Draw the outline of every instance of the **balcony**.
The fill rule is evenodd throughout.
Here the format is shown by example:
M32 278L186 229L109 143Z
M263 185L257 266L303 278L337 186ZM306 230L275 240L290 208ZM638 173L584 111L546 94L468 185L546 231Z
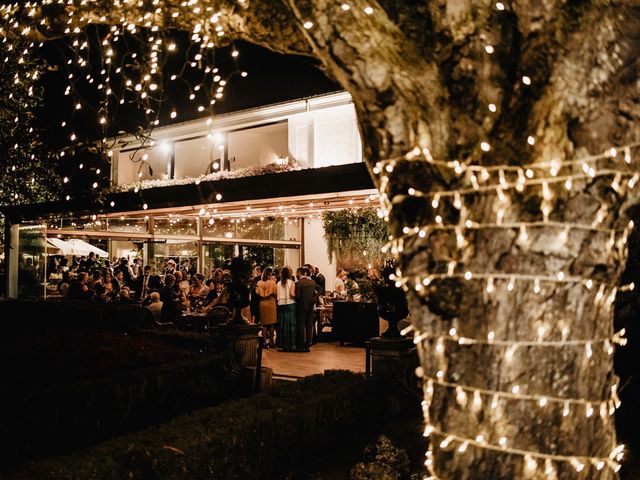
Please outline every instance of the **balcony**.
M153 132L155 138L142 144L134 139L122 139L114 154L112 176L116 191L123 191L222 179L244 177L291 170L349 164L362 161L361 143L354 107L348 95L342 93L224 115L212 120L201 120L160 128Z

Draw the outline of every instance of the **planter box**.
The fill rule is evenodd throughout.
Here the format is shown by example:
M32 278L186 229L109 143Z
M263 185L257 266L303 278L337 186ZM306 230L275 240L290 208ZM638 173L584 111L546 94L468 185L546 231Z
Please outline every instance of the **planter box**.
M333 339L343 344L348 342L353 343L362 344L371 338L379 336L379 326L378 307L377 303L361 302L351 302L333 301L333 308L332 329Z

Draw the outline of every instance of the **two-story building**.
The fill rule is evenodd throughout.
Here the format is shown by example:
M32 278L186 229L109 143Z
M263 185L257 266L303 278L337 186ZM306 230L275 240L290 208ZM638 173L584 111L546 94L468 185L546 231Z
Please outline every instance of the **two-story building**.
M1 208L6 220L5 261L7 296L18 297L21 291L18 272L30 257L39 279L47 278L47 254L79 253L68 240L82 240L109 253L110 257L142 256L145 262L161 268L168 257L180 261L188 257L205 275L234 255L242 255L260 263L296 266L306 263L317 265L327 278L327 287L332 289L336 265L328 256L322 225L322 213L326 210L375 205L376 191L362 159L362 147L353 104L348 93L336 93L236 112L154 129L150 139L124 137L119 139L113 153L111 174L113 189L98 201L93 196L47 203Z

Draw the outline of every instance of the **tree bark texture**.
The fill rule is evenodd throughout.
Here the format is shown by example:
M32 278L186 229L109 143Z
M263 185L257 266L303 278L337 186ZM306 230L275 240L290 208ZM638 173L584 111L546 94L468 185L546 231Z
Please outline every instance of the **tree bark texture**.
M411 308L425 379L434 378L426 412L435 431L430 438L433 472L441 479L511 479L515 478L612 479L618 476L610 469L587 464L581 469L568 462L553 462L554 474L544 460L526 461L524 456L470 446L460 453L461 441L446 441L448 434L515 449L563 456L608 457L616 442L613 417L600 409L611 397L611 387L615 382L612 358L605 343L557 346L535 345L512 349L496 344L459 344L457 337L514 341L602 339L613 335L611 301L627 257L623 239L628 222L625 212L631 190L626 187L635 159L616 182L615 174L576 179L569 190L559 181L522 188L500 188L501 182L516 183L531 162L556 162L559 176L582 173L582 166L562 163L638 139L639 99L638 66L640 7L631 1L516 0L499 2L469 0L407 1L284 0L244 2L160 2L159 27L191 30L212 12L222 11L219 21L229 38L237 36L281 52L311 54L322 62L325 71L351 93L357 109L368 162L383 196ZM65 5L79 18L84 11L95 22L145 24L144 14L152 4L120 1L122 9L110 14L112 2L102 1ZM434 202L434 192L472 188L471 174L424 160L428 158L492 167L499 165L523 166L522 171L494 170L479 183L496 188L459 195ZM56 28L35 28L29 33L38 39L63 34L60 7L52 4L44 13ZM593 400L594 413L588 414L586 403L571 403L566 416L564 402L539 401L539 397ZM491 394L473 392L513 392L515 387L533 399L502 398L494 403ZM590 279L594 284L545 280L534 281L535 276ZM622 152L614 159L597 161L598 168L619 166ZM541 222L526 229L526 240L518 222ZM548 169L535 169L534 177L553 176ZM439 219L448 229L423 228ZM404 155L417 146L419 155L408 161ZM465 218L487 228L466 228ZM592 228L565 228L575 224L596 226ZM452 336L437 343L433 336ZM24 11L20 26L30 18ZM549 223L542 223L547 207Z

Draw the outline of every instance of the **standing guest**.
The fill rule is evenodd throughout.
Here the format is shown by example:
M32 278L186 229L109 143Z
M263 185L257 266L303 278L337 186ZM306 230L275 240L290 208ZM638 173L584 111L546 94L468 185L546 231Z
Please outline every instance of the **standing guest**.
M132 270L133 274L133 278L137 281L138 278L144 274L143 266L143 262L142 258L138 257L137 256L134 260Z
M260 323L263 328L263 335L265 339L265 348L271 348L274 344L274 332L277 319L277 287L275 282L271 279L272 269L267 267L262 274L261 280L257 282L255 292L259 299L259 313Z
M345 281L347 278L347 272L343 269L339 267L335 281L334 291L335 291L337 297L346 297L346 290Z
M276 342L277 346L288 352L296 350L297 327L296 322L295 283L291 277L291 270L287 267L282 267L280 274L280 280L277 284L277 299L278 319L276 335Z
M85 271L89 272L93 269L96 264L96 257L95 252L89 252L87 260L86 258L85 267Z
M299 351L309 352L313 342L314 328L314 308L317 297L317 293L319 288L315 282L311 280L309 270L304 268L297 268L297 275L299 279L295 286L295 297L297 305L297 334L298 340L297 342Z
M166 264L164 271L165 275L169 274L174 275L176 272L176 264L174 260L170 259L169 259Z
M182 272L183 278L187 279L194 275L195 273L195 269L194 271L195 264L191 265L190 259L186 258L182 263L180 270Z
M326 288L326 280L323 274L321 273L320 272L318 267L313 267L313 270L312 279L317 283L320 288L320 293L322 296L325 292Z
M164 322L174 322L177 315L179 302L174 289L174 285L176 278L170 274L165 275L165 284L160 293L160 298L162 302L161 313L161 320Z
M161 314L163 303L160 299L160 293L156 292L152 292L150 295L150 303L147 307L151 312L155 321L158 322L161 318Z
M251 319L252 323L257 324L259 323L259 310L260 298L255 292L258 283L261 279L262 275L261 268L260 266L255 266L253 270L253 275L250 286L252 294L251 296L250 307Z
M122 280L125 285L130 285L133 279L134 279L133 272L131 268L128 264L127 258L123 257L120 261L119 265L114 268L114 272L117 279L117 272L122 272Z

